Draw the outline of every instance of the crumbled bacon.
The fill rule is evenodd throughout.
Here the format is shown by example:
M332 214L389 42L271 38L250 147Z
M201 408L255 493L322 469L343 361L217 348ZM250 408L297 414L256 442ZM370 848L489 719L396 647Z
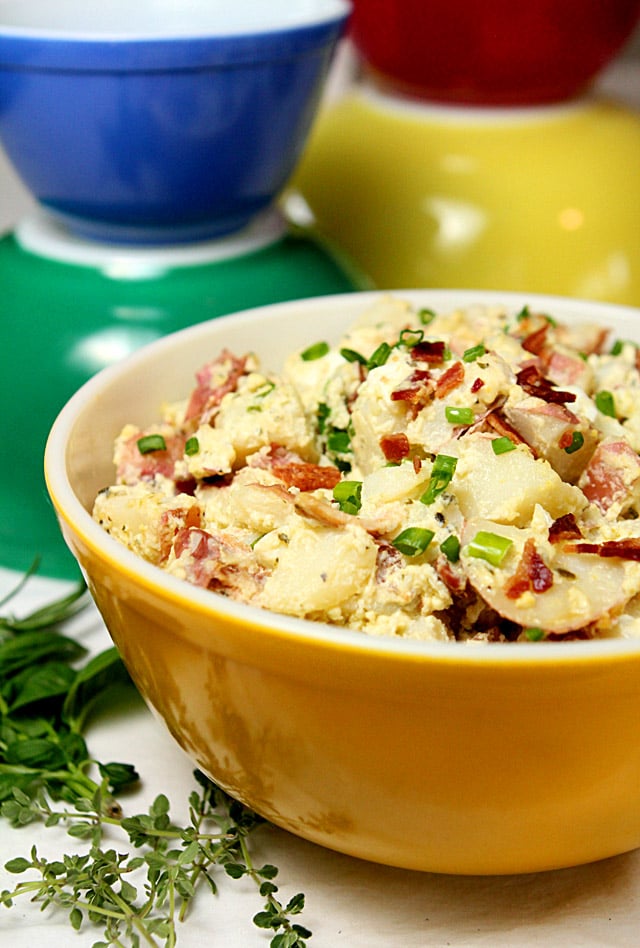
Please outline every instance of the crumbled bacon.
M573 513L568 513L556 519L551 525L548 532L548 538L550 543L554 544L562 541L581 538L582 534Z
M288 487L295 487L304 492L312 491L320 488L333 489L341 478L340 470L330 465L319 465L305 461L296 454L279 445L272 444L267 452L261 452L253 457L251 461L251 466L264 468L270 471Z
M225 348L218 357L204 365L196 374L197 385L192 392L186 409L185 420L205 424L210 422L225 395L236 390L238 382L246 370L247 357L238 357Z
M416 369L400 387L392 391L390 397L392 401L405 401L413 417L431 401L435 388L435 383L429 370Z
M496 410L489 412L483 422L499 435L508 437L516 444L526 444L530 447L515 428L506 420L500 411ZM531 449L535 457L537 453Z
M460 385L464 380L465 373L463 363L458 361L448 368L438 380L436 384L436 398L444 398L448 393Z
M528 334L521 343L522 347L527 351L535 355L540 355L546 346L546 337L549 325L546 321L541 327Z
M520 370L516 376L517 383L527 393L550 403L562 404L576 400L576 394L557 389L554 383L541 374L537 366L530 364Z
M383 583L391 571L402 566L404 562L403 556L392 544L381 540L378 545L376 561L375 582L379 584Z
M633 538L605 541L601 543L579 542L566 547L567 552L586 553L595 554L601 557L618 557L622 559L640 561L640 538Z
M558 445L561 449L565 449L569 447L573 444L573 436L574 432L568 429L566 429L561 435L558 441Z
M434 365L442 365L446 352L446 345L444 341L436 341L434 342L424 341L417 344L411 348L411 357L414 361L425 362Z
M471 386L471 393L475 394L483 387L485 383L482 378L478 377L474 381Z
M511 599L517 599L526 592L543 593L553 586L553 574L537 551L533 540L529 538L525 543L522 556L514 573L505 584L504 591L506 596Z
M380 447L387 461L394 462L398 462L409 455L410 447L409 439L405 433L383 435L380 439Z

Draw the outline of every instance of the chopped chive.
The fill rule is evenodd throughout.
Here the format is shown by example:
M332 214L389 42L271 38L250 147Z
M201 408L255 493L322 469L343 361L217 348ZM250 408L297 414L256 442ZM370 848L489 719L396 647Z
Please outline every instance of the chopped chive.
M624 346L623 341L618 339L614 342L609 354L613 356L617 356L621 354L623 350Z
M527 318L528 318L530 314L530 310L528 305L524 305L516 316L516 321L521 322Z
M475 419L475 416L472 408L468 407L450 406L446 406L445 411L445 416L447 421L452 424L463 425L471 425Z
M341 511L350 514L357 514L361 507L361 502L362 482L353 480L342 480L333 489L333 497L339 505Z
M460 548L460 542L457 536L452 534L445 539L440 545L440 549L449 561L453 563L457 562L459 560Z
M434 461L426 492L420 497L420 501L427 505L431 504L435 501L436 497L444 491L450 482L453 476L458 458L446 455L437 455Z
M582 433L578 431L572 431L572 440L571 444L564 448L565 452L568 454L576 453L575 452L581 449L584 444L584 437Z
M391 543L394 547L407 556L415 556L424 552L429 545L434 536L434 531L425 528L415 527L410 527L401 532Z
M418 317L422 325L428 325L435 319L437 314L434 310L427 308L421 308L418 312Z
M185 452L188 456L192 456L198 453L200 449L199 441L196 436L191 436L193 437L188 438L185 444Z
M491 440L491 443L493 451L496 456L515 450L516 444L507 436L502 436Z
M418 330L406 329L401 331L397 345L403 345L408 348L411 348L423 341L424 335L423 330L417 329Z
M316 418L317 429L319 434L324 433L326 422L331 414L331 410L327 404L323 402L319 402L317 407Z
M322 341L312 345L300 353L302 361L314 361L323 357L328 354L330 348L327 342Z
M387 361L392 350L392 348L387 342L382 342L375 350L367 361L367 368L372 369L384 365Z
M327 440L327 447L330 451L338 453L344 453L349 451L351 447L350 438L347 431L338 429L333 429L329 434Z
M478 344L468 349L463 352L462 361L466 363L470 363L477 360L480 357L486 353L486 347L482 344Z
M367 365L367 359L363 355L352 349L348 348L341 348L340 353L345 360L351 363L357 362L365 366Z
M527 639L532 642L540 641L545 638L545 632L543 629L536 627L532 627L524 629L524 634Z
M166 450L166 443L164 437L160 434L151 434L142 437L137 440L137 446L140 453L145 454L157 451L162 451Z
M595 403L597 408L603 415L615 418L615 407L613 395L610 391L602 390L595 395Z
M467 550L468 555L476 558L480 558L497 567L500 566L513 542L511 539L502 536L488 531L479 531L468 545Z

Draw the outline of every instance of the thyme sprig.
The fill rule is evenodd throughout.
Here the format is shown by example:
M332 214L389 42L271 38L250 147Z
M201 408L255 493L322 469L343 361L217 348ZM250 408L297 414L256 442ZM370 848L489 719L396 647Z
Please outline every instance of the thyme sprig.
M89 851L48 861L32 846L29 857L17 857L4 864L8 873L36 872L36 878L20 882L13 889L0 892L0 901L9 908L23 895L45 907L52 905L67 911L72 928L79 930L86 921L103 928L103 940L96 942L92 948L142 944L172 948L178 943L178 923L185 920L199 888L218 893L217 875L225 875L233 879L250 878L265 904L252 918L256 927L275 931L270 948L304 948L311 932L293 920L304 909L304 894L295 894L285 905L278 899L277 868L270 864L255 866L247 839L265 821L227 795L197 770L194 774L199 788L189 795L189 825L182 827L171 821L169 799L160 793L145 813L125 818L108 815L100 788L92 798L79 798L73 806L56 810L42 792L32 799L18 790L3 805L3 814L15 824L41 817L49 827L64 823L70 836L89 842ZM125 835L133 851L125 852L105 845L105 829L115 827Z
M248 840L265 820L227 795L201 772L194 772L196 787L188 797L188 824L181 826L171 820L169 799L159 793L146 812L125 817L114 795L138 782L137 770L129 764L103 763L92 758L83 735L91 711L114 683L132 685L116 650L111 647L87 660L86 650L60 628L89 601L82 581L71 593L21 618L0 615L0 815L15 829L40 821L45 827L65 827L68 835L77 841L80 850L49 861L33 845L28 856L19 856L5 862L6 872L19 875L28 872L31 877L0 893L0 904L10 909L21 897L66 911L73 930L88 925L102 929L102 940L94 942L93 948L154 946L172 948L178 944L178 924L186 919L196 894L203 889L216 894L220 877L252 880L263 903L252 919L256 927L273 932L270 948L305 948L311 932L295 920L304 909L305 897L300 892L283 904L278 897L277 868L270 864L255 866ZM36 564L0 603L1 609L16 596L36 569ZM111 843L114 835L118 837L117 849Z

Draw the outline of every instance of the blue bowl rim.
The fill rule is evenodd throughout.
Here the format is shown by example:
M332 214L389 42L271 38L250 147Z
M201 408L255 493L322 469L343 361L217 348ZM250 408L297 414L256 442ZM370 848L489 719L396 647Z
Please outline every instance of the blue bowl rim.
M342 34L350 15L350 4L344 0L336 0L336 11L314 22L294 23L278 29L242 33L162 36L63 34L11 29L0 24L0 82L2 71L23 70L58 72L126 72L199 71L211 68L231 68L243 65L257 65L298 58L334 45Z

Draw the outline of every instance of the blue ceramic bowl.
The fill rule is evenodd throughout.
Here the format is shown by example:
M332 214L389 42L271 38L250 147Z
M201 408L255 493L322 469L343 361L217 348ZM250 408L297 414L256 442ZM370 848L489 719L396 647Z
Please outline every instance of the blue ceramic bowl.
M238 230L272 202L290 176L306 139L334 48L349 14L348 0L275 0L253 5L233 0L135 0L4 0L0 6L0 140L19 175L38 201L77 234L101 240L158 243L205 239Z

